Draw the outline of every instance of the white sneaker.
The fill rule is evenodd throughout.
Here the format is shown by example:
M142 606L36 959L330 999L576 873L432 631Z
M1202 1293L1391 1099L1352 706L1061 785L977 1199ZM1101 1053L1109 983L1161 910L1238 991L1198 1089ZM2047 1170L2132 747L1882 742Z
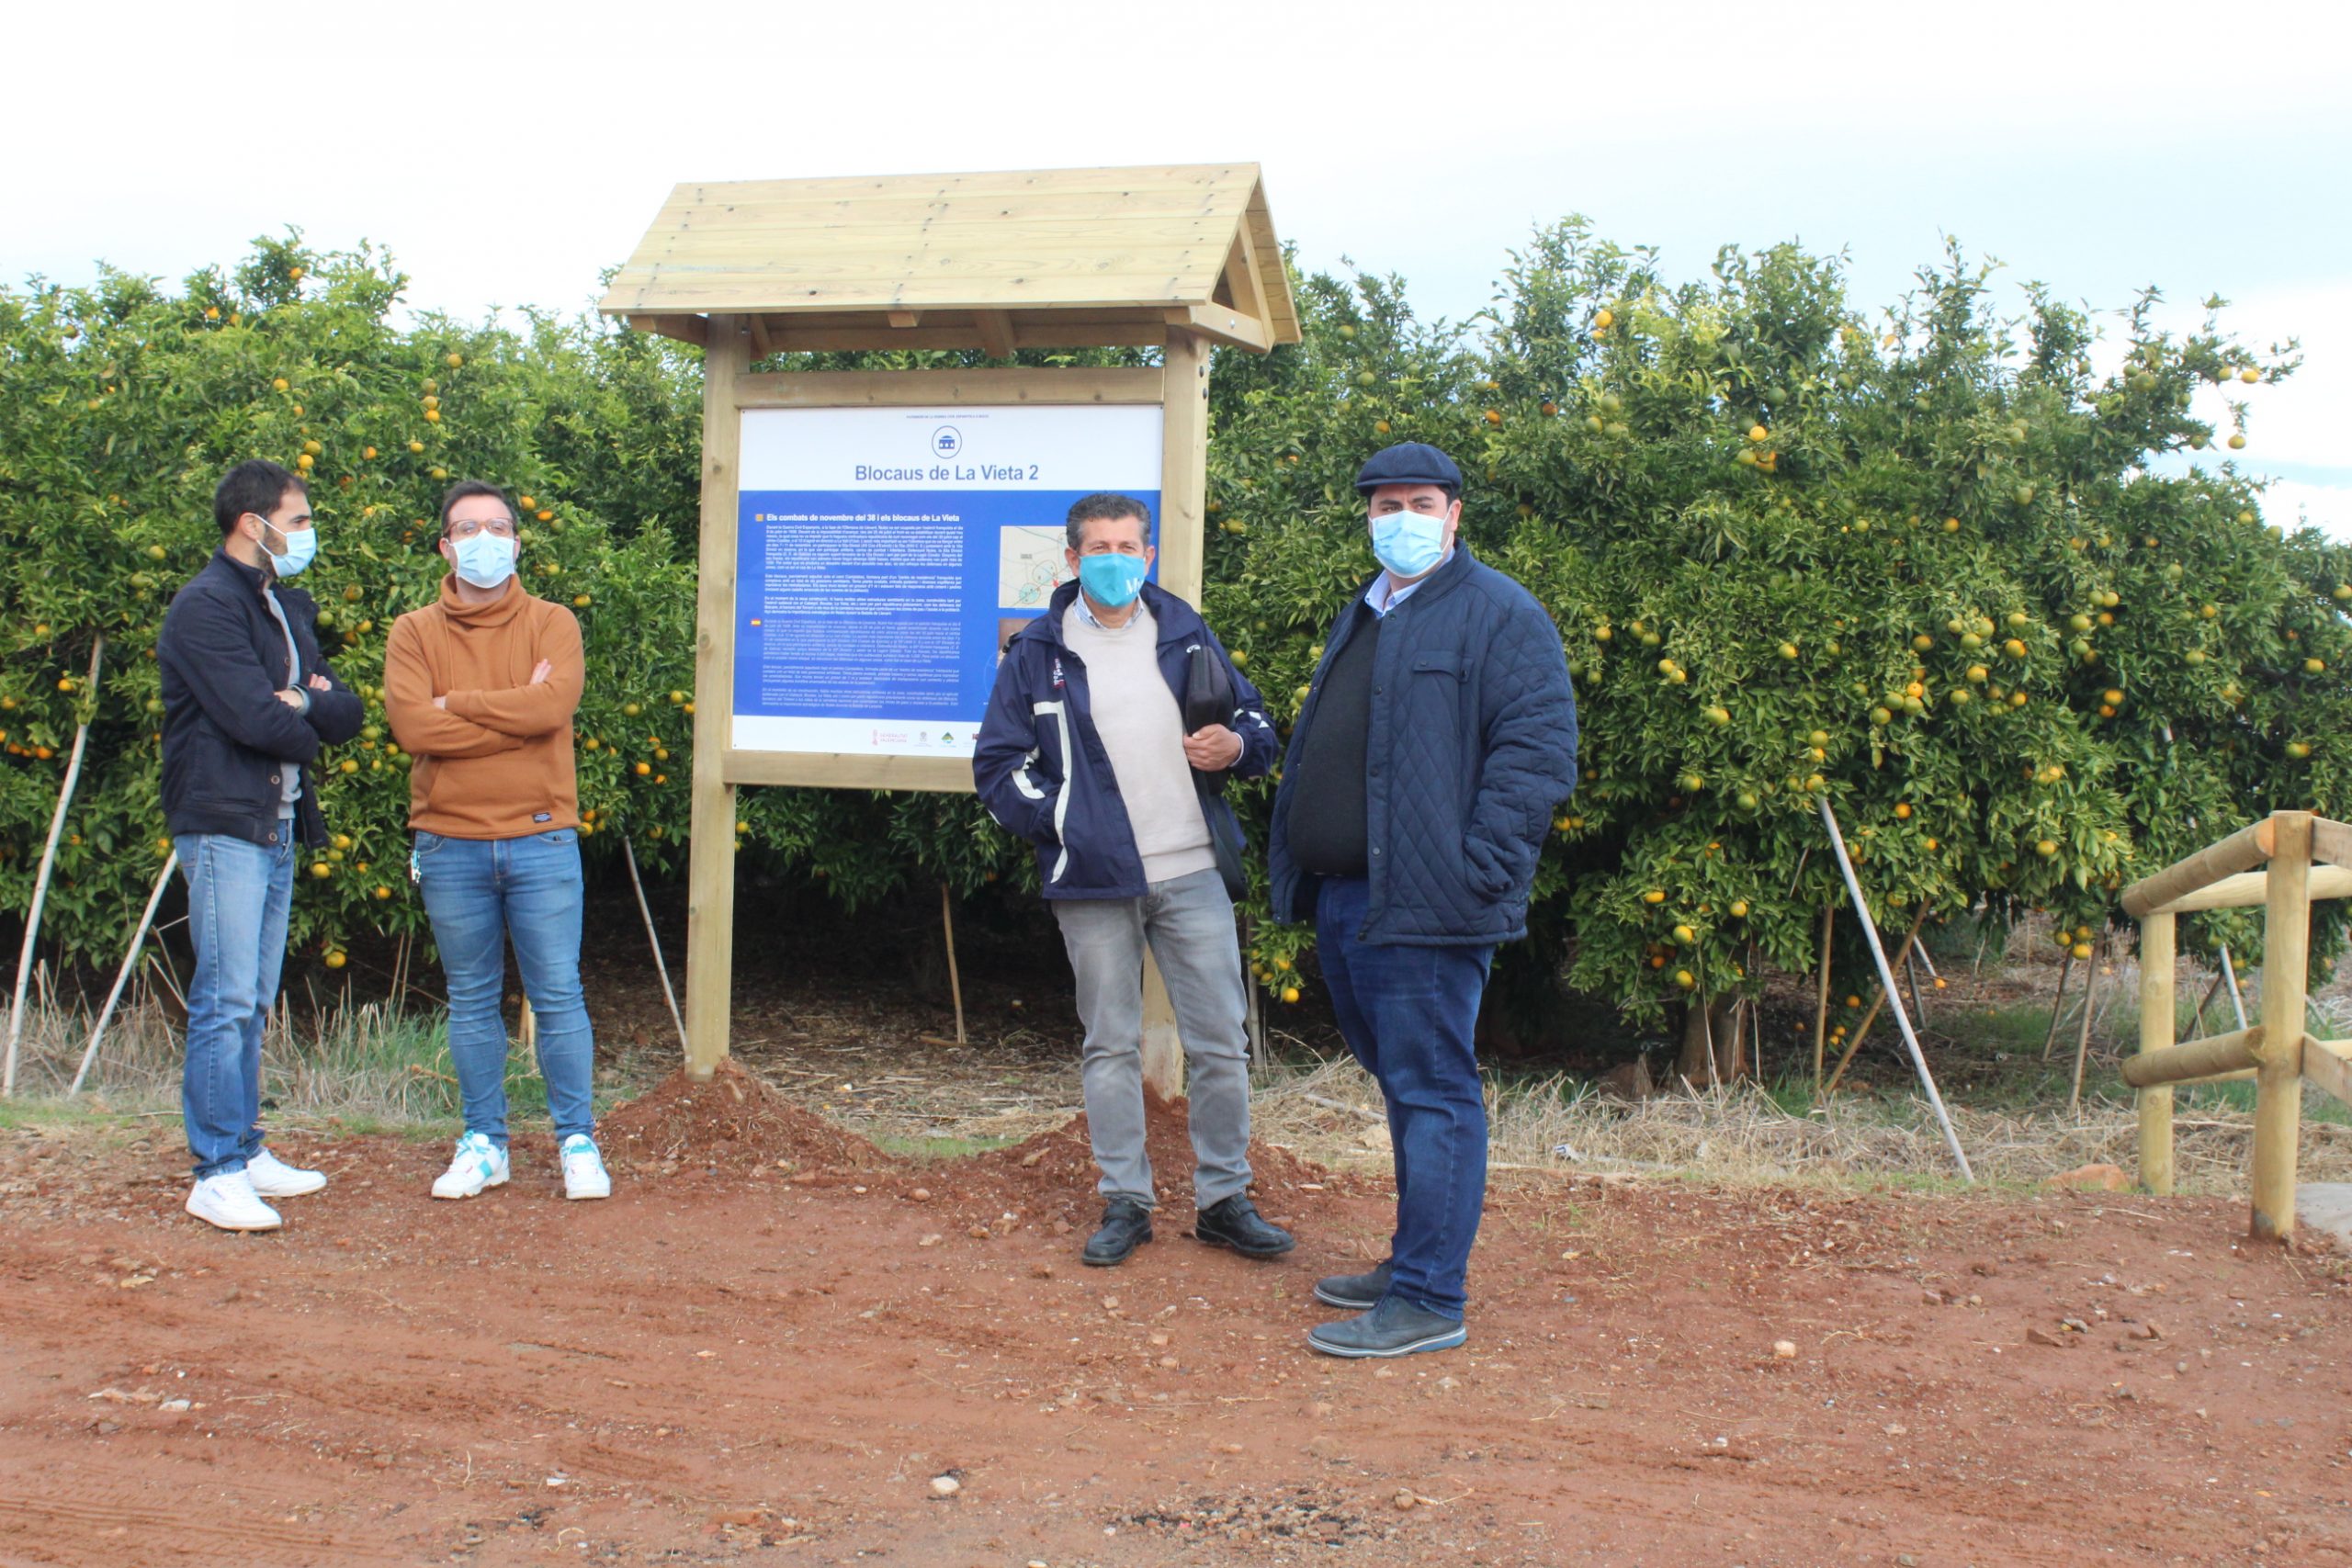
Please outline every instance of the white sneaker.
M246 1161L245 1171L254 1191L264 1198L281 1198L303 1195L318 1191L327 1185L328 1179L322 1172L291 1167L281 1161L266 1147Z
M186 1204L187 1213L225 1231L241 1232L273 1230L282 1226L282 1216L261 1199L244 1170L219 1173L196 1181Z
M432 1184L432 1196L436 1199L466 1199L479 1194L487 1188L503 1185L509 1180L509 1158L506 1151L492 1145L485 1135L469 1132L458 1139L450 1167Z
M609 1197L611 1190L611 1181L595 1144L588 1135L574 1134L564 1140L560 1152L566 1199L571 1200L595 1200Z

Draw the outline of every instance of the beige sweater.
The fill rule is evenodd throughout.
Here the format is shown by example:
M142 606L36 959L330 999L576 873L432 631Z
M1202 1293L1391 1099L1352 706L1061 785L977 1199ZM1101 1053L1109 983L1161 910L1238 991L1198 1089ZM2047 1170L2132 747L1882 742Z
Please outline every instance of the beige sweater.
M1191 769L1184 753L1182 714L1157 661L1157 621L1139 602L1127 624L1114 629L1096 626L1076 602L1063 615L1064 639L1087 668L1092 723L1107 754L1134 832L1147 883L1154 884L1214 868L1216 862Z

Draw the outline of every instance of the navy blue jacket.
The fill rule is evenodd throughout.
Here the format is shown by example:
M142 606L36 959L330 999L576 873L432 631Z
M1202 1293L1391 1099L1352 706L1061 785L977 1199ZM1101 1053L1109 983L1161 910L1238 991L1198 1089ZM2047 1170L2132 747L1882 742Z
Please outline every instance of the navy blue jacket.
M974 775L978 795L999 823L1036 846L1042 891L1047 898L1115 898L1141 897L1148 889L1131 824L1106 752L1095 728L1086 668L1063 639L1061 620L1080 592L1075 581L1057 587L1046 612L1014 635L999 667L989 707L975 745ZM1279 746L1256 689L1242 676L1193 607L1149 581L1142 585L1143 603L1156 619L1159 668L1182 708L1192 648L1204 644L1223 665L1235 694L1236 710L1228 721L1244 748L1228 776L1259 777L1271 768ZM1209 830L1239 849L1239 827L1222 794L1209 794L1204 802Z
M309 764L324 745L348 740L362 728L365 705L336 675L321 654L315 635L316 605L310 593L279 583L274 590L297 645L302 676L324 675L331 690L307 690L308 711L298 711L275 694L286 687L287 637L263 597L265 571L238 561L223 549L175 595L157 639L164 706L162 799L171 834L223 834L271 848L280 842L283 770ZM296 807L300 841L316 846L326 840L315 789L306 779Z
M1556 807L1573 793L1577 778L1577 732L1574 695L1558 630L1544 609L1522 586L1458 547L1451 558L1391 610L1381 625L1374 671L1366 763L1369 911L1361 940L1394 945L1485 945L1521 939L1538 857ZM1373 615L1359 589L1338 617L1294 730L1273 809L1269 852L1272 914L1285 922L1313 921L1320 878L1300 871L1288 853L1289 816L1314 804L1297 799L1295 767L1322 695L1325 674L1348 638Z

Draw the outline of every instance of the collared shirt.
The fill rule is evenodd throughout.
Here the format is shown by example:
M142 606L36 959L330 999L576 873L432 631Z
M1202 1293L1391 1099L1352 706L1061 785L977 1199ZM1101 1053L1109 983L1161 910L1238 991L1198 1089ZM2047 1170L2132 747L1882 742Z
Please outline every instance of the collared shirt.
M1437 565L1411 582L1391 592L1392 574L1385 570L1375 578L1364 595L1364 603L1379 616L1383 617L1429 581L1453 557L1453 549L1450 547Z
M1091 610L1091 602L1082 590L1076 597L1075 606L1088 626L1100 631L1114 635L1131 628L1140 616L1133 610L1125 621L1114 626L1101 621Z

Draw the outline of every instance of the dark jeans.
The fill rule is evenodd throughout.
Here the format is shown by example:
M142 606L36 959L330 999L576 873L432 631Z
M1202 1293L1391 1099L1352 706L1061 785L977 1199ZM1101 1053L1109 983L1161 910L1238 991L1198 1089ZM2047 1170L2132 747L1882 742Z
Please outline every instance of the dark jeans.
M584 886L575 831L563 829L508 840L468 840L416 831L415 852L424 902L448 983L450 1054L459 1082L465 1127L503 1148L508 1142L505 1076L508 1039L501 1007L506 942L511 938L526 993L537 1019L538 1060L557 1139L593 1133L593 1036L579 973Z
M196 954L196 968L186 996L188 1014L183 1084L184 1124L198 1179L242 1169L264 1144L259 1125L261 1051L265 1019L277 994L287 941L294 869L291 823L277 846L265 847L226 835L191 834L174 838L188 895L188 926Z
M1391 1292L1411 1304L1458 1321L1464 1315L1466 1265L1482 1214L1488 1131L1472 1036L1493 953L1492 945L1442 947L1372 944L1358 940L1369 910L1369 884L1363 878L1324 880L1317 901L1317 955L1343 1036L1354 1055L1378 1082L1386 1103L1398 1197Z

